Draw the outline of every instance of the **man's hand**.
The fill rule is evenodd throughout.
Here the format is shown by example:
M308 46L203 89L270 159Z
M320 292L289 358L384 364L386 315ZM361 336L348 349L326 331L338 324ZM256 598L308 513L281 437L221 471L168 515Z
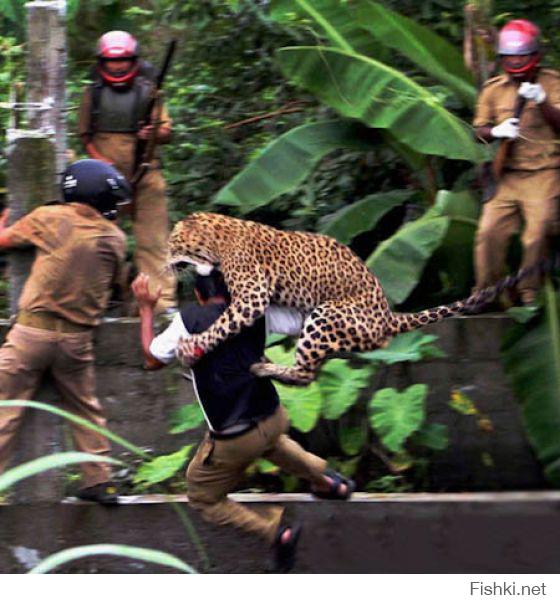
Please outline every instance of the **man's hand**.
M143 127L136 133L138 138L143 140L147 140L151 138L153 133L154 127L153 125L147 125Z
M547 97L546 93L541 85L537 83L535 84L528 82L523 82L520 86L518 90L518 95L528 100L534 101L536 104L540 104L545 101Z
M496 126L491 129L491 135L495 138L503 138L513 140L519 137L519 118L508 118Z
M192 367L205 353L204 351L197 342L196 335L188 339L181 339L177 351L177 357L182 364L187 367Z
M162 288L160 285L155 293L156 294L151 294L149 288L149 276L143 273L140 273L130 286L132 290L140 310L143 308L148 308L153 310L160 298L162 293Z
M155 142L159 144L165 144L171 140L171 131L168 127L164 126L160 126L157 130L156 135ZM142 140L149 140L152 138L155 126L151 124L142 127L137 133L137 137Z

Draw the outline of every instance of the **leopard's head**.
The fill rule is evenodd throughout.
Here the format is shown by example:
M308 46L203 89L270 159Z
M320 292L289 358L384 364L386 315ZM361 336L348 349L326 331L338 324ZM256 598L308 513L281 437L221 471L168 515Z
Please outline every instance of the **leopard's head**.
M177 223L173 229L169 238L167 260L169 265L174 267L186 263L194 266L200 274L209 274L213 268L219 265L220 261L218 249L220 218L227 218L207 213L194 213Z

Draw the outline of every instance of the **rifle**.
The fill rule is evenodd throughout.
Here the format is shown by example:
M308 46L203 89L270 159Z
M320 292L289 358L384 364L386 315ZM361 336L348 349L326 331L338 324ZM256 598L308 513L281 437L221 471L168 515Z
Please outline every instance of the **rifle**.
M131 184L134 192L148 170L154 155L158 128L159 123L161 123L161 115L163 106L161 100L163 83L170 65L176 46L176 40L171 40L167 48L166 54L163 63L156 80L154 88L140 123L143 127L154 124L153 130L149 139L146 140L138 139L136 145ZM153 113L157 103L157 113L155 121L153 118Z

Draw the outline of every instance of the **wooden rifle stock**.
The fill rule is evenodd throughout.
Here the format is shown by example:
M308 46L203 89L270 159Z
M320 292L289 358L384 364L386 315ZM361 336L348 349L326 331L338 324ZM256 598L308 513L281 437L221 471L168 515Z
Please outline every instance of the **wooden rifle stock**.
M171 62L176 46L176 40L171 40L167 49L163 64L157 77L153 92L140 123L142 127L154 125L150 138L146 140L139 139L136 144L134 161L133 174L131 182L134 191L138 184L144 176L149 168L155 152L157 136L163 107L161 102L163 83ZM153 119L154 108L157 106L157 110L156 120Z

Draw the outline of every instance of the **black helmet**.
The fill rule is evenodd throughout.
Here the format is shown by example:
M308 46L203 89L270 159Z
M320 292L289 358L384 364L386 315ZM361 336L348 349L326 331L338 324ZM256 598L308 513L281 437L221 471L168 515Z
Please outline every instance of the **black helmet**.
M128 182L121 173L112 166L99 160L87 159L75 162L68 167L62 176L61 187L65 203L75 202L84 203L93 207L109 220L114 220L117 215L117 206L129 202L132 196L132 190Z

